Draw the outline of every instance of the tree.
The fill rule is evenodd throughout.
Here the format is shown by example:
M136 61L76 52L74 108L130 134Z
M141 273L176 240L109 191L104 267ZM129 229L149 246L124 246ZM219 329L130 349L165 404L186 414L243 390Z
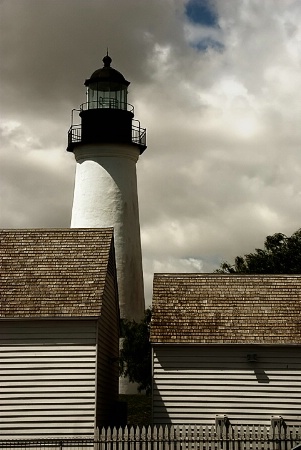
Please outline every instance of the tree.
M301 228L289 237L281 233L277 233L271 236L267 236L264 245L264 249L255 249L255 253L246 254L244 257L240 256L236 256L234 266L227 262L223 262L220 267L216 272L221 273L236 274L234 273L251 274L249 273L259 274L263 273L268 274L301 274Z
M150 394L152 385L151 364L150 326L151 316L151 310L150 308L145 311L144 319L139 323L134 321L122 320L121 325L121 335L123 338L123 342L119 360L120 372L121 376L128 377L130 381L138 383L138 392L145 390L146 394Z

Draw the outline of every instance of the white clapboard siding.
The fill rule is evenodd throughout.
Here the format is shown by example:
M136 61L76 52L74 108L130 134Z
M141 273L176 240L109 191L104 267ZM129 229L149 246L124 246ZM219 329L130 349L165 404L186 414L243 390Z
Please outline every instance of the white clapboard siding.
M92 320L23 320L13 321L1 321L0 340L0 435L2 439L8 438L33 438L71 436L93 437L95 424L95 402L96 338L96 322Z
M288 425L301 425L301 346L243 346L239 345L227 346L179 346L158 345L154 347L153 358L154 376L153 395L153 423L181 424L190 423L206 425L214 425L216 415L227 415L231 424L264 424L269 425L271 416L281 415ZM247 354L257 354L257 362L247 362Z

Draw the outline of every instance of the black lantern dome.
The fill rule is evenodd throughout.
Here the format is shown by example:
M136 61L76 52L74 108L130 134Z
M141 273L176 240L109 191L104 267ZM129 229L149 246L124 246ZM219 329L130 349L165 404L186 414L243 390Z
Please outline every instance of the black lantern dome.
M103 59L104 66L101 68L94 71L90 78L85 81L85 86L87 86L87 97L88 109L101 108L108 108L127 109L127 89L130 84L119 71L111 67L112 60L108 54Z
M84 82L87 87L92 82L98 81L118 83L119 84L123 84L127 86L130 84L119 71L111 67L111 64L112 60L109 55L106 55L103 59L104 66L101 68L94 71L90 78Z

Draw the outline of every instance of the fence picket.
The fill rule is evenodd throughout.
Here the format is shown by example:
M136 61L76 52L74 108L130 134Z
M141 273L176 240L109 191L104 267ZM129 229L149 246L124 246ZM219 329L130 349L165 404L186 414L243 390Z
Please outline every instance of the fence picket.
M140 439L141 443L140 446L141 450L146 450L146 428L144 425L141 429Z
M208 435L206 437L208 436L208 442L206 448L206 450L217 449L217 435L215 427L212 425L210 429L208 426L207 431ZM213 442L213 447L212 445Z
M120 426L117 432L117 446L118 450L123 450L123 428L121 427Z
M169 450L174 450L174 446L173 437L174 430L173 426L166 426L167 429L166 430L168 442L168 446Z
M123 449L128 449L129 447L129 430L127 426L124 428L123 437Z
M181 450L181 431L179 425L175 428L174 432L175 444L175 449L177 450Z
M139 426L137 426L135 427L134 444L134 449L136 450L140 450L141 440L141 430Z
M115 426L112 431L112 440L111 449L113 450L117 450L117 430Z
M198 446L199 440L199 427L196 425L195 424L192 428L193 444L193 448L196 449L197 449L199 445Z
M286 433L284 428L285 427L281 426L279 432L279 446L280 450L284 450L286 449L286 445L285 441L286 437Z
M129 437L128 446L128 450L135 450L135 431L133 426L131 426L129 430Z
M272 427L271 426L273 434L272 432L273 439L272 448L274 450L280 450L280 446L279 443L280 439L279 430L278 426L274 426L276 427Z
M107 446L106 444L108 437L109 432L110 434L110 429L108 428L107 430L104 426L101 431L101 444L99 444L99 448L102 450L106 450Z
M256 430L257 434L257 448L260 450L261 450L261 444L262 440L261 437L262 433L262 429L261 426L258 426Z
M244 431L244 436L245 450L250 450L251 446L250 448L250 427L247 425Z
M264 450L266 450L268 449L267 445L269 444L268 439L269 441L269 436L268 431L266 426L263 426L261 429L261 439L262 445Z
M251 428L251 436L252 450L258 450L258 435L256 427L253 425Z
M245 433L244 427L242 425L238 428L237 426L238 433L237 440L237 449L240 450L242 448L244 450L245 450L246 446Z
M163 450L163 445L161 444L163 444L162 440L163 442L163 427L161 426L159 426L158 433L158 450Z
M237 425L233 426L235 427L229 427L228 440L227 442L229 450L239 450L240 448L240 442L241 434L239 430Z
M153 446L153 450L158 450L158 443L157 445L158 439L158 430L156 424L153 428L152 439Z
M208 442L206 441L206 437L208 433L207 430L208 430L208 426L201 426L200 429L200 438L202 442L202 445L201 450L207 450L208 448ZM211 447L211 442L210 445Z
M192 434L191 425L188 425L188 426L185 433L184 433L186 444L185 448L187 449L185 450L191 450L191 446Z
M165 450L169 450L169 427L166 425L163 430L162 442L163 448Z
M227 426L224 423L220 428L219 435L220 436L218 436L221 442L220 443L220 448L224 450L228 450L227 442L228 436L229 431Z

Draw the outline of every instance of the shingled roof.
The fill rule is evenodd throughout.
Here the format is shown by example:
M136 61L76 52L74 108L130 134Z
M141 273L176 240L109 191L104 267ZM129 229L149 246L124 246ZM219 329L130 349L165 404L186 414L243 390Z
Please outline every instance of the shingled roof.
M151 330L151 342L170 344L177 343L186 344L190 343L205 344L237 344L241 343L268 344L301 344L301 275L242 275L204 274L155 274L154 279L153 304L153 312Z
M110 253L113 249L113 229L60 229L4 230L0 232L0 318L59 317L94 317L99 316L101 312L102 296L104 288L110 255L114 258Z

